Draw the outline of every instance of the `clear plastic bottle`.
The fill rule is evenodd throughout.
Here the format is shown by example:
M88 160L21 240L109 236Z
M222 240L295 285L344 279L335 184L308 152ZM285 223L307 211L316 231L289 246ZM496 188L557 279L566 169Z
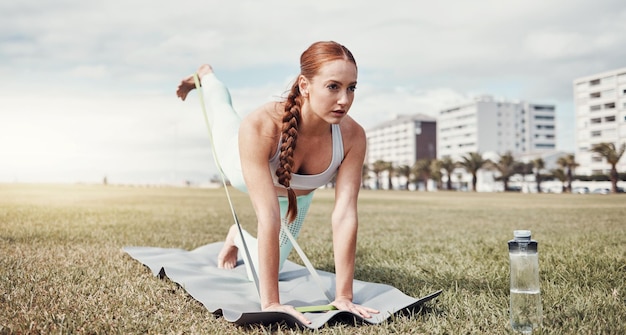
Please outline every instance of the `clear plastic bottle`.
M529 334L540 329L542 324L542 307L540 291L537 241L531 239L531 232L528 230L516 230L514 233L514 239L508 242L510 263L510 317L511 325L513 330L525 334Z

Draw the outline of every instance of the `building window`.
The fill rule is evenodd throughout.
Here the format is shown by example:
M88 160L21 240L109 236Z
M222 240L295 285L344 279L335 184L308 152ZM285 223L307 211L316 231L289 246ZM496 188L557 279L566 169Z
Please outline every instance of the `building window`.
M535 114L534 119L539 120L554 120L554 116L546 115L536 115Z
M592 131L591 133L591 137L600 137L601 135L601 131Z
M554 129L554 126L552 125L538 125L537 124L536 129Z
M606 116L605 118L605 122L615 122L616 118L614 115L612 116Z
M536 105L534 105L533 108L534 110L541 111L554 111L554 106Z
M591 86L599 85L600 83L600 79L596 79L589 82L590 87Z
M601 110L601 105L592 105L594 106L590 106L590 111L596 111Z
M614 109L615 107L615 103L607 103L604 105L604 109Z
M601 118L592 118L591 120L590 118L590 123L593 124L597 124L601 123Z

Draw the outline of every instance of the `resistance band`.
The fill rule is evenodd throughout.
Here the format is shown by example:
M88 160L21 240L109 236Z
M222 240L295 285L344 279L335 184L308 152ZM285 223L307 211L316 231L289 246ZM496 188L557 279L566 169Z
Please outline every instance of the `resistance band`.
M214 143L211 129L206 110L204 99L200 85L200 81L197 74L194 72L194 82L199 95L201 105L211 144L211 148L215 163L219 171L223 186L224 187L233 218L238 228L242 241L244 247L246 260L250 266L254 282L260 298L260 290L258 277L254 268L250 254L244 237L242 228L233 205L227 186L225 174L218 160Z

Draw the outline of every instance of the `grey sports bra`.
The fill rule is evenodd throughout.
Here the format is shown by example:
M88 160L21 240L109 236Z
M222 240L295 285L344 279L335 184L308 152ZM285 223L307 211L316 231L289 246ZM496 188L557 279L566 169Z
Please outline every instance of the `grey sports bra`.
M328 168L320 174L310 175L293 174L290 183L291 188L295 190L309 190L316 189L329 183L335 175L344 157L344 151L342 138L340 128L338 124L331 124L332 142L332 157L331 162ZM285 187L278 182L278 178L275 173L279 163L279 156L280 152L278 149L276 153L269 161L269 164L272 174L274 185L280 187ZM282 141L282 137L278 144L278 148L280 148Z

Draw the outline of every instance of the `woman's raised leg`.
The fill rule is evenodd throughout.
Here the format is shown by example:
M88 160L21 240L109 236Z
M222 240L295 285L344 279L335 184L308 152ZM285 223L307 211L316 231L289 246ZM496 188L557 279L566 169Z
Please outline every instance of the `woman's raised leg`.
M215 147L217 159L224 173L232 185L243 192L247 192L241 169L238 144L238 134L241 118L232 106L230 94L227 88L215 75L210 65L205 64L199 67L197 74L200 79L202 88L209 126L213 143ZM178 97L185 100L190 91L195 88L195 84L193 74L183 79L179 85L176 92Z

